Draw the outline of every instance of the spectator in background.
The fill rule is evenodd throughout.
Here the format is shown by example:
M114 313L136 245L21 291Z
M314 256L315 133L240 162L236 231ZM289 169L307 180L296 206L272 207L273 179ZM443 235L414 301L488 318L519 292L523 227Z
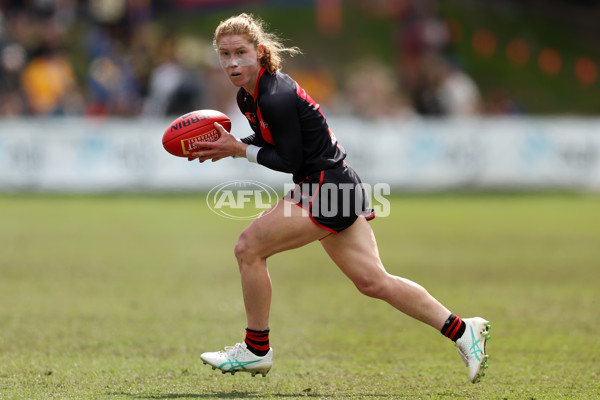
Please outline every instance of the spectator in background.
M90 61L87 73L88 103L86 114L91 116L104 115L131 116L140 114L142 103L142 86L136 74L130 51L132 33L143 23L143 12L136 12L135 16L140 18L129 20L127 0L117 0L109 2L98 0L90 0L88 6L93 26L87 37L86 44ZM136 7L137 2L131 6L134 11L139 11Z
M205 68L201 65L202 57L190 59L183 56L183 54L197 54L203 43L189 42L182 38L171 37L164 41L162 51L162 62L152 71L148 87L148 92L144 102L143 115L161 116L170 115L181 115L195 109L204 108L204 83L203 74L196 72ZM191 44L192 51L186 51ZM179 50L183 47L184 51Z
M26 53L24 47L17 43L12 43L0 49L0 115L15 116L23 114L26 108L25 101L20 90L20 74L26 62Z
M443 114L447 116L472 116L480 114L482 110L481 96L478 87L472 78L463 71L450 63L442 60L439 64L440 83L437 92Z
M397 59L397 73L404 87L411 93L422 89L422 70L425 58L431 53L442 54L448 45L450 37L447 27L437 16L436 4L435 0L400 0L385 3L394 22L394 41L396 45Z
M442 105L439 97L438 90L440 85L441 77L439 73L439 68L433 63L427 62L423 62L411 85L410 93L412 102L417 112L422 115L429 116L439 116L443 115Z
M347 111L355 116L368 119L400 117L413 114L413 109L404 99L398 87L397 80L392 70L377 60L365 60L350 69L342 95L344 99L340 102L347 107Z
M420 114L436 116L471 116L480 114L482 110L481 97L478 87L473 80L456 66L438 54L431 53L422 58L422 68L413 92L413 99L415 106Z
M27 61L27 51L23 44L26 34L28 24L26 13L13 10L8 11L8 4L5 12L0 6L0 115L16 116L25 113L25 100L22 95L20 88L20 75Z
M73 67L64 51L63 39L61 33L52 19L46 19L42 26L42 41L32 57L23 70L21 77L21 86L24 93L29 111L35 115L57 115L79 113L78 106L78 96Z
M66 113L67 96L71 90L74 90L75 83L73 69L69 61L60 52L45 46L40 51L39 55L35 57L28 63L23 72L21 81L23 90L25 94L30 111L36 115L62 114Z

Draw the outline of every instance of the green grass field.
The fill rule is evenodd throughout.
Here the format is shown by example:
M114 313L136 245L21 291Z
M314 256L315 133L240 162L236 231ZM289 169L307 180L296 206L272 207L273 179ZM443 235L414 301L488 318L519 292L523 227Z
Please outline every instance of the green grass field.
M210 213L202 195L60 196L0 195L0 399L429 399L583 399L600 397L600 197L570 194L466 195L399 195L392 199L391 217L373 220L382 258L390 272L419 282L455 313L465 317L480 315L492 321L489 372L479 385L469 384L466 370L452 343L436 331L402 315L384 303L362 296L329 260L317 243L269 259L274 285L271 342L276 354L276 365L266 378L223 375L202 364L198 354L242 341L245 320L237 269L232 249L246 222L228 220Z

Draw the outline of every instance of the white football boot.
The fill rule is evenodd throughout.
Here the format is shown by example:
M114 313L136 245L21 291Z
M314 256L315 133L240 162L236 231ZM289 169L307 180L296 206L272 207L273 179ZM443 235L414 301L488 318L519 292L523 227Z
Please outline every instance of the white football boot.
M465 363L469 368L469 380L473 383L479 382L481 377L485 376L485 370L487 367L488 354L487 356L485 350L486 341L490 339L489 330L492 324L480 317L462 319L466 325L464 334L455 342L459 353Z
M220 369L223 374L230 373L233 375L238 371L251 373L252 375L261 374L264 378L271 368L273 361L273 350L271 347L265 356L259 357L252 353L247 347L246 342L238 343L234 346L227 346L224 351L212 352L208 352L201 354L201 358L205 364L211 365L213 369Z

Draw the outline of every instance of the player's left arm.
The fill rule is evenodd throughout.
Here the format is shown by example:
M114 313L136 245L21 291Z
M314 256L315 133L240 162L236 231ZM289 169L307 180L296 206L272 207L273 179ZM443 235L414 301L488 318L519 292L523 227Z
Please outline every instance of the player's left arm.
M262 165L274 170L289 173L294 173L301 168L303 161L303 153L301 123L297 109L297 99L294 92L283 92L271 96L260 104L261 113L264 120L268 125L274 143L274 147L262 147L257 151L255 161Z

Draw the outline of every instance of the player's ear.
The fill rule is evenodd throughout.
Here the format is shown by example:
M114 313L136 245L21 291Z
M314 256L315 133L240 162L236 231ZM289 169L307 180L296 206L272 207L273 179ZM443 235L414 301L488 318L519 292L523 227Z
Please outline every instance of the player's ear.
M258 48L258 59L262 59L262 58L264 54L265 46L263 45L259 45Z

